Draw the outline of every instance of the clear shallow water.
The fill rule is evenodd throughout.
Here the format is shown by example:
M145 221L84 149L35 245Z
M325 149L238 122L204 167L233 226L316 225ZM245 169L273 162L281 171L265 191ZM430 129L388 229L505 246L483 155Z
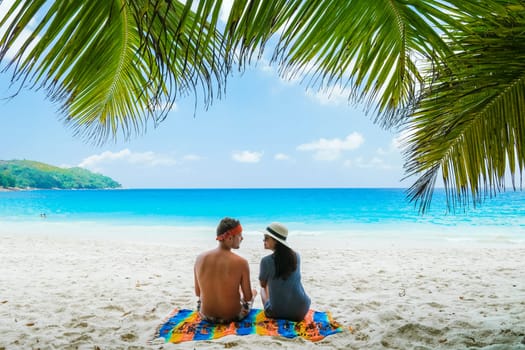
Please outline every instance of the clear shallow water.
M460 240L472 238L509 241L521 243L525 242L525 192L507 192L487 201L479 207L453 214L447 214L442 190L436 190L430 211L422 217L416 207L407 201L404 189L150 189L137 190L49 190L0 192L0 225L35 224L43 222L60 224L89 223L96 225L166 227L214 227L223 216L239 218L246 230L260 228L272 221L285 222L291 230L314 235L351 233L355 236L379 235L384 236L417 236L421 239L437 234L450 240Z

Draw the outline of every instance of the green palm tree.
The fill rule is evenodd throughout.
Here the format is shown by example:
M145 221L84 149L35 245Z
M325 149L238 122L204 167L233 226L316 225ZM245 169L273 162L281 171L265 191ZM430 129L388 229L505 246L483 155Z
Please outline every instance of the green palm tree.
M12 81L25 85L28 81L36 88L44 88L53 102L59 103L64 118L78 134L96 142L102 142L122 131L125 137L145 129L149 120L156 123L162 120L179 94L197 94L198 86L203 86L205 102L209 103L215 94L219 94L225 75L220 35L215 29L216 22L208 22L203 14L208 8L201 8L197 14L191 10L191 2L185 5L178 2L150 1L32 1L16 0L0 24L10 23L0 41L0 60L5 60L8 50L18 41L24 43L7 66L13 70ZM22 37L37 14L42 16L28 38Z
M525 162L525 4L514 4L508 3L491 17L468 16L460 20L465 26L459 30L452 30L448 45L455 54L446 57L445 61L437 61L427 75L428 80L416 109L407 118L406 127L409 131L406 168L408 174L419 176L409 191L409 198L419 201L423 210L429 205L435 182L441 172L444 181L449 205L453 207L457 205L464 206L468 204L467 199L472 198L474 205L506 188L506 179L510 173L512 187L516 190L515 175L523 171Z
M5 61L8 51L18 39L24 43L10 62L12 81L47 89L50 99L60 104L64 119L82 136L101 143L121 132L127 137L134 132L142 132L150 120L156 123L164 119L170 105L182 94L190 94L197 99L202 96L206 105L221 97L227 78L236 66L242 69L269 50L283 77L301 76L309 88L328 89L340 85L352 88L349 100L362 101L375 112L375 121L383 127L406 129L412 132L407 141L407 174L419 176L410 193L412 199L421 201L423 210L429 204L436 175L441 169L445 183L453 198L464 199L469 189L477 201L481 189L497 190L501 188L501 166L509 163L513 176L516 169L522 170L523 152L510 141L496 146L515 156L488 168L486 154L497 155L493 147L484 154L474 153L479 145L493 145L498 139L484 139L488 133L476 132L473 115L494 102L473 93L467 94L462 102L455 100L447 86L463 85L471 48L463 44L480 36L475 26L485 23L487 29L500 33L503 18L513 18L515 26L524 23L516 13L524 10L522 1L404 0L288 0L234 1L226 25L219 21L222 1L201 0L196 3L165 0L105 1L70 0L52 1L28 1L16 0L0 25L10 23L0 41L0 61ZM506 122L501 113L516 121L523 115L513 97L523 93L523 83L516 87L517 92L500 105L503 110L492 112L492 122L502 131ZM493 62L486 70L495 74L510 64L517 64L516 72L521 70L511 54L505 62ZM22 40L23 32L38 12L41 16L29 39ZM436 128L450 129L457 135L455 143L435 132ZM507 92L506 80L498 80L490 89L495 94ZM437 104L432 104L441 90L450 93ZM441 114L441 108L457 101L455 109ZM427 62L436 70L428 73L420 61ZM478 106L475 110L462 105L467 101ZM469 153L452 151L467 146ZM471 128L456 128L458 124L470 124ZM436 120L435 115L443 115L444 121ZM459 172L468 163L468 171ZM521 39L516 31L514 40Z

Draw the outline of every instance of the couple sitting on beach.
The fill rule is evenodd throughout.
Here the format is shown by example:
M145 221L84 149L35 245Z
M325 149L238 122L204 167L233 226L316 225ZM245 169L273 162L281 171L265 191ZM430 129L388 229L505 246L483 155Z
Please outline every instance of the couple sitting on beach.
M205 252L198 256L194 267L195 287L195 292L198 299L198 309L202 318L213 323L228 323L232 321L239 321L246 317L250 311L257 292L251 288L249 265L247 260L233 253L230 249L238 249L243 239L241 226L238 220L230 218L223 218L217 228L217 235L218 247L210 251ZM310 300L301 283L299 255L289 247L286 241L288 233L287 227L279 223L272 223L264 230L264 248L272 250L273 254L266 256L261 260L259 277L261 288L261 297L266 317L287 319L294 321L301 321L309 310Z

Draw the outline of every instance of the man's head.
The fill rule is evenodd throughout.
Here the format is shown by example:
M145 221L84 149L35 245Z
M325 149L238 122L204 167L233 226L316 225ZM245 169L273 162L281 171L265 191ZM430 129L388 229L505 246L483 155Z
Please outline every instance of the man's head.
M216 233L217 235L216 239L221 242L225 245L231 248L238 249L243 238L242 235L242 227L239 221L235 219L227 217L223 218L217 227Z

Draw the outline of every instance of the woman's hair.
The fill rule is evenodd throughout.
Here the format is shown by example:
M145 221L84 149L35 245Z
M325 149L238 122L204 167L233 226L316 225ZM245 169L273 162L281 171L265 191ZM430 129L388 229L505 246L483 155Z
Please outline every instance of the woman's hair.
M297 266L297 257L294 251L290 248L282 244L278 241L276 241L275 249L273 254L275 263L276 278L281 278L285 280L296 270Z

